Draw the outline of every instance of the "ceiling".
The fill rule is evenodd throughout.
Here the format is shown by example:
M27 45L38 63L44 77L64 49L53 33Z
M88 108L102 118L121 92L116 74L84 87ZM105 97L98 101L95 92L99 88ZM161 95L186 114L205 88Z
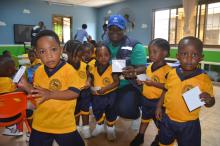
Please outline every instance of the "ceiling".
M48 2L50 4L56 4L61 5L72 6L77 5L91 7L98 7L96 8L101 7L107 5L108 5L121 2L126 0L42 0Z

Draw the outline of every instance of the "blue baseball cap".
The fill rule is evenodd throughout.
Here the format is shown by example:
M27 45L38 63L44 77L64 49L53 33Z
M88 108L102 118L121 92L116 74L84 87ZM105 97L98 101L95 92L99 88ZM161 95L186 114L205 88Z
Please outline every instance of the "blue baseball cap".
M111 26L116 26L123 30L127 29L126 28L127 21L126 20L123 16L119 15L112 15L109 17L108 24L108 28Z

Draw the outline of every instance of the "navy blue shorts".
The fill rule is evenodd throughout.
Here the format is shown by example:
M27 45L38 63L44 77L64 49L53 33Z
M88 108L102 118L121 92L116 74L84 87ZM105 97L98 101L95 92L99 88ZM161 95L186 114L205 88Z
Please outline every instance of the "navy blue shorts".
M166 115L164 115L160 124L159 136L159 140L161 144L168 145L174 142L175 138L177 140L178 146L201 146L201 130L200 123L199 119L191 121L185 122L179 122L173 121Z
M93 113L96 119L96 121L99 121L102 117L104 113L106 116L107 121L111 122L116 120L117 116L117 115L114 105L115 107L116 92L115 91L108 93L109 94L95 96L94 94L92 101L92 105Z
M144 120L155 119L155 113L158 101L160 100L158 99L147 99L146 97L142 96L141 101L142 118Z
M33 129L31 133L29 144L29 146L52 146L53 141L55 139L59 146L85 146L85 144L83 140L77 131L71 132L72 133L60 134L53 134L41 132L38 131Z
M81 111L85 112L89 112L89 108L91 103L91 98L92 100L91 95L92 97L91 92L91 90L89 89L85 89L81 91L79 97L78 96L75 110L75 115L79 114Z

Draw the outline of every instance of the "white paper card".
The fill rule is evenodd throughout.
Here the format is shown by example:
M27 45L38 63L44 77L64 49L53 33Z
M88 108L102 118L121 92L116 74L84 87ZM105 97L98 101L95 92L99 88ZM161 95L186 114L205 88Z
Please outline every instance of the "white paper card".
M206 103L201 101L199 96L201 93L201 92L198 86L197 86L192 89L184 93L183 96L184 99L190 112L197 108L198 108L204 105Z
M112 72L122 72L122 70L125 66L126 68L126 60L112 60Z
M133 47L127 46L122 46L121 49L128 50L130 50L131 52L132 48Z
M21 66L20 68L15 75L13 79L14 84L15 83L18 83L25 72L26 68L25 66Z
M137 79L141 81L143 81L150 80L149 76L148 78L146 74L139 74L138 76L137 74Z

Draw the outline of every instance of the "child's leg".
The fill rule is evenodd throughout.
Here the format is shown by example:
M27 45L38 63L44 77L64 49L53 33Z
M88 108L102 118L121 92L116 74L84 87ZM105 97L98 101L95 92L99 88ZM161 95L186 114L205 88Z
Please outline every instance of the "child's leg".
M53 134L46 133L37 131L33 129L32 130L30 138L29 145L30 146L52 146L52 145L54 138Z
M83 126L88 125L89 125L89 116L90 112L89 114L89 109L91 101L91 93L90 89L85 89L87 90L83 90L81 93L81 104L80 108L82 117L82 122Z
M104 125L105 115L104 113L106 105L105 98L104 96L94 96L92 102L93 113L95 117L96 121L97 125L96 123L96 128L93 130L92 135L93 136L97 136L99 134L104 132Z
M59 145L60 146L85 146L85 144L82 138L77 131L75 131L70 133L64 134L55 134L54 136L56 141Z
M177 141L178 145L183 146L201 146L201 130L200 123L199 119L196 120L182 123L181 122L178 126L179 129L177 135Z

